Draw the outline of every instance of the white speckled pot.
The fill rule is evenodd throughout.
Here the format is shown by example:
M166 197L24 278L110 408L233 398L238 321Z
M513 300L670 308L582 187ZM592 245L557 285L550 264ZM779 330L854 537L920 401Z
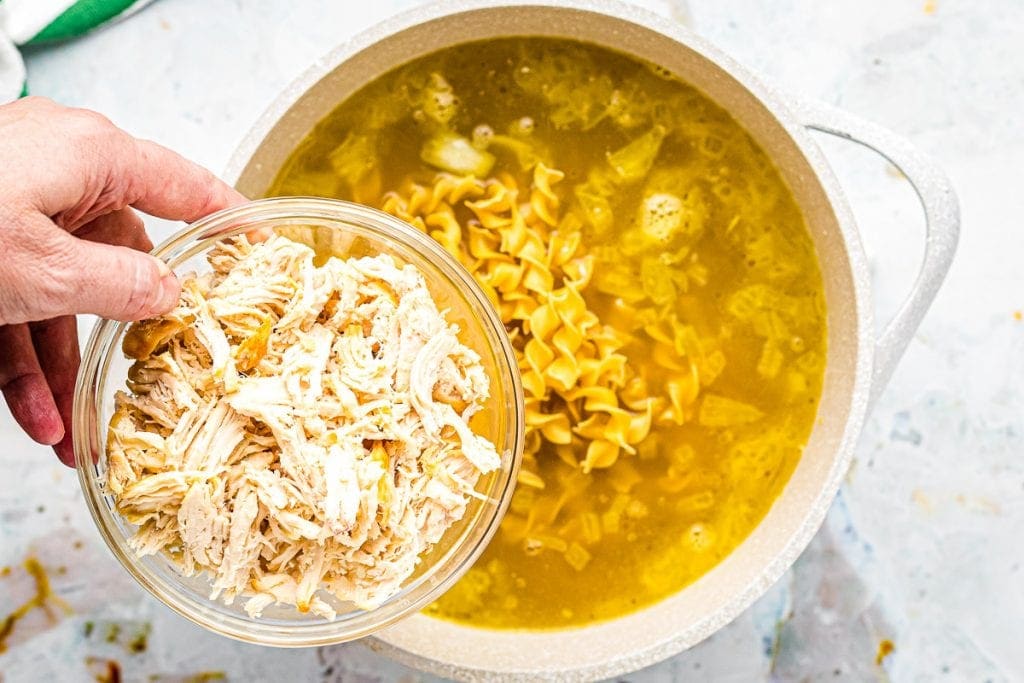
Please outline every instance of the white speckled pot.
M829 333L827 368L818 419L803 457L781 496L755 531L729 556L705 576L676 595L634 614L589 627L542 633L495 631L469 628L417 615L377 634L370 646L418 668L460 679L534 679L581 680L613 676L654 663L699 642L733 619L780 577L802 551L821 524L850 462L865 415L887 380L949 268L957 240L959 220L955 197L944 175L906 143L880 128L833 109L801 102L781 94L684 27L637 8L599 0L581 2L466 0L434 4L402 15L361 34L317 62L279 97L241 144L227 174L246 195L262 196L287 156L313 125L356 89L394 67L429 52L467 41L521 35L568 37L606 46L660 64L699 88L733 114L771 156L797 197L813 236L824 278ZM904 304L877 340L872 327L868 268L854 221L840 188L808 129L834 134L872 147L900 168L918 192L927 220L926 249L918 277Z

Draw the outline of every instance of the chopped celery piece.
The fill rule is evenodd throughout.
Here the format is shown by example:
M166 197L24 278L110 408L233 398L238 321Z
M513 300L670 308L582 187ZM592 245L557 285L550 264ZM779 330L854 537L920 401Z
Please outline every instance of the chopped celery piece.
M716 394L706 393L702 402L698 415L698 423L707 427L726 427L750 423L761 419L765 415L762 411L752 405Z
M591 189L588 183L577 186L574 190L574 194L583 213L583 218L598 236L604 236L610 233L613 227L613 211L607 198Z
M281 195L298 195L334 198L341 196L342 188L337 174L329 171L306 171L303 175L297 178L287 178L277 186L276 192Z
M683 198L691 188L695 186L700 180L704 180L707 176L691 166L659 166L652 169L647 178L644 189L645 195L660 193L671 194Z
M509 152L514 155L521 170L527 170L535 166L538 162L547 161L549 155L535 143L507 135L492 135L489 139L489 145L501 150Z
M605 262L595 270L593 281L594 287L599 291L606 294L622 298L626 303L635 304L644 299L645 293L638 287L636 274L632 268L622 263Z
M779 373L785 361L785 356L778 346L772 339L765 340L756 370L761 377L768 379L775 378Z
M632 82L628 82L623 88L617 88L611 93L607 109L608 116L621 128L629 130L634 129L647 122L649 118L649 100L644 90Z
M608 162L617 173L622 182L631 183L642 179L650 170L657 156L667 131L663 126L657 125L620 149L608 154Z
M379 131L409 116L410 112L407 101L403 97L390 93L382 95L368 97L368 102L361 112L360 121L366 130Z
M586 182L575 186L573 191L582 214L580 218L593 230L593 236L600 237L607 236L613 229L614 212L610 200L617 194L619 177L610 167L602 166L590 170Z
M548 51L538 54L525 54L513 72L513 79L527 94L542 97L551 108L547 118L555 128L562 129L576 127L586 130L594 127L607 116L608 106L615 84L610 76L603 72L578 48L572 47L564 50Z
M493 585L493 578L486 568L479 566L474 566L449 590L450 599L457 599L461 605L465 605L470 609L478 609L485 605Z
M564 554L565 561L574 569L579 572L583 571L592 558L591 554L576 542L571 542Z
M673 278L674 269L656 257L645 257L641 263L641 281L643 290L654 303L660 306L670 304L676 299L677 293Z
M617 193L620 183L620 178L616 171L609 167L602 165L590 170L587 176L586 185L590 190L607 198L610 198Z
M600 79L593 82L588 83L577 89L568 87L552 88L549 92L549 102L555 105L548 119L556 128L563 129L578 124L581 129L588 130L600 123L606 116L607 108L605 104L610 96L612 85L610 79Z
M344 180L350 187L355 185L370 173L376 166L378 158L377 136L350 132L342 143L328 154L328 161L334 172Z
M709 219L710 209L705 193L699 185L692 185L682 197L683 206L681 230L683 235L693 241L702 234Z
M433 167L455 174L483 177L489 173L495 162L495 157L488 152L475 148L468 139L451 132L446 131L439 133L425 141L420 153L421 160Z

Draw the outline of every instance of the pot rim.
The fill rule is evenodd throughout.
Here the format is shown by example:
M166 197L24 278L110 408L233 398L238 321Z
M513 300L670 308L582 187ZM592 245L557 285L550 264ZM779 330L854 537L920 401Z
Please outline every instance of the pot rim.
M423 23L463 14L512 7L580 11L639 26L675 41L722 70L759 101L811 167L832 211L850 264L850 283L857 331L855 369L847 416L823 486L806 506L798 526L775 556L757 572L753 580L683 632L650 644L629 656L544 671L559 680L586 680L613 676L648 666L695 645L739 616L789 569L820 528L849 467L867 413L875 351L868 266L856 224L837 178L808 130L780 92L691 29L651 11L615 0L437 0L395 15L367 29L330 51L289 84L252 126L232 156L224 174L227 181L236 184L268 134L310 88L347 61L381 41ZM442 661L407 650L394 642L393 632L402 628L402 623L368 638L368 646L400 662L436 674L463 679L520 680L538 676L537 670L485 670ZM579 633L643 613L647 608L630 615L576 629L536 632L508 631L501 634L523 640L522 649L529 651L557 633ZM609 48L644 59L641 54L607 43ZM672 600L697 584L692 584L675 595L658 602L656 606ZM379 76L399 64L394 63L381 70ZM420 614L409 619L429 619Z

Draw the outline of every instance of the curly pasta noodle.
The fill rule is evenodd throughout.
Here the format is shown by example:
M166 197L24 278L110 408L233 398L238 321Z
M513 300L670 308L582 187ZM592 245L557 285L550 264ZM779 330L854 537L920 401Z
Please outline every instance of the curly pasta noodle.
M585 472L614 465L621 452L631 453L650 431L657 400L638 391L635 381L629 391L631 376L625 356L619 351L628 339L592 312L582 296L594 271L594 258L582 250L579 220L572 214L561 215L559 198L553 188L565 175L539 162L534 168L530 187L522 190L512 176L503 173L485 180L439 173L429 186L412 182L384 196L381 208L431 235L467 266L497 307L514 343L525 392L527 443L521 483L543 488L535 459L544 442L552 443L560 458Z

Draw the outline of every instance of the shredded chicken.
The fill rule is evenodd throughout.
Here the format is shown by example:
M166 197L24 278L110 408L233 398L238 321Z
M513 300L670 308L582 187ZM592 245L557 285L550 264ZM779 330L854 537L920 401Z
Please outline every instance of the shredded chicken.
M468 422L488 398L488 380L478 355L459 341L458 331L438 310L420 273L412 265L399 266L388 256L330 260L317 267L311 248L279 235L252 245L244 237L225 241L210 253L211 273L184 279L179 306L164 317L132 325L122 346L133 362L125 392L118 392L107 443L108 488L124 518L140 527L130 544L141 555L165 552L189 576L206 571L212 582L211 599L246 599L245 608L253 617L277 602L332 619L339 600L370 610L395 594L421 558L464 513L480 476L501 466L494 445L471 429Z

